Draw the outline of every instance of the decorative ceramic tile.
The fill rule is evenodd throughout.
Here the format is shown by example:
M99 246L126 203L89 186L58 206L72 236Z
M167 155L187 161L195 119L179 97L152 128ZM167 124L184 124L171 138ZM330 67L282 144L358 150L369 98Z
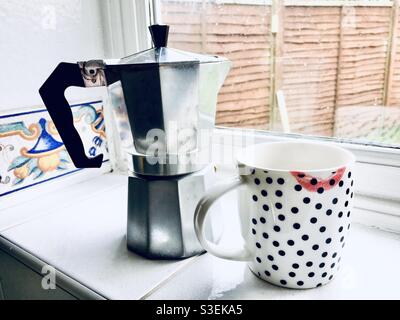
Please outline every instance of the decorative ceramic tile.
M0 115L0 197L27 188L79 171L73 164L55 127L46 109L4 115ZM105 162L108 161L105 130L102 105L102 101L96 101L72 106L75 126L83 141L87 155L92 156L103 153Z

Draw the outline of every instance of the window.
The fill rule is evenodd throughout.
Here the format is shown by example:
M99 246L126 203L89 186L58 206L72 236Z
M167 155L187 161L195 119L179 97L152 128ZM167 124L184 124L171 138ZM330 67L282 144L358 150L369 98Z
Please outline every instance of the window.
M400 209L399 176L400 158L400 11L398 1L375 0L353 1L317 0L313 1L299 0L159 0L153 1L159 21L171 25L169 46L186 50L226 56L233 62L233 67L219 95L216 122L220 129L215 132L220 141L232 141L244 132L233 128L257 129L247 131L246 135L253 135L253 141L279 141L283 139L310 139L334 141L352 150L358 158L358 178L356 210L361 209L362 214L357 219L372 225L398 231Z
M343 1L325 0L321 1L213 0L158 0L161 22L171 25L170 46L185 50L222 55L233 61L233 68L220 94L217 113L217 125L227 127L241 127L346 139L351 141L395 146L400 144L400 26L398 22L400 14L397 1L378 0L374 1Z

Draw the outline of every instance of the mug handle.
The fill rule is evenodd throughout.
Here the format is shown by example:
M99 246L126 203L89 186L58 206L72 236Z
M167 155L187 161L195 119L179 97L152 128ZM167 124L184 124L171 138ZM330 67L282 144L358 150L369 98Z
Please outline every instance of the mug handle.
M230 181L219 184L213 187L202 197L197 206L195 211L194 220L195 231L198 239L203 248L212 254L220 258L239 261L247 261L251 260L251 252L245 247L245 241L242 236L242 246L237 248L233 248L220 245L211 242L206 239L204 232L204 225L205 219L209 210L217 199L229 192L242 186L244 183L238 176Z

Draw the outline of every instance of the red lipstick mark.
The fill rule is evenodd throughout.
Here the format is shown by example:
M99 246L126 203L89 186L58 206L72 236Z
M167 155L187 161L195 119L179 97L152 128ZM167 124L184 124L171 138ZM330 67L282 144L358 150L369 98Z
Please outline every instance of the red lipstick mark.
M304 172L292 171L291 173L302 187L311 192L315 192L326 191L336 186L340 181L346 169L347 168L343 167L332 173L332 175L326 179L323 179L306 174Z

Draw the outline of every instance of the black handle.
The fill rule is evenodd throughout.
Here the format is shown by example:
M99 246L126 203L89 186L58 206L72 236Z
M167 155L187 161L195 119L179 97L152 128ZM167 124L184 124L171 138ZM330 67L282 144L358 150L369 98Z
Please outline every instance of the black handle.
M97 168L101 167L103 158L102 154L92 158L88 158L85 153L84 146L80 137L73 123L73 115L70 106L67 101L64 94L65 90L70 86L85 87L80 68L78 64L68 63L62 63L59 64L39 90L39 92L46 107L71 158L76 168Z

